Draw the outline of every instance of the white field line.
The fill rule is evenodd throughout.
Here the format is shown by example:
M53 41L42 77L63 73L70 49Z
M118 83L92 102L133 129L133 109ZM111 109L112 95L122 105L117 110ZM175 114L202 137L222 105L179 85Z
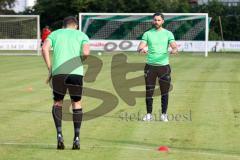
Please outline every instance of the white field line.
M157 151L157 147L155 148L146 147L132 146L113 145L112 146L100 145L93 146L89 145L80 145L84 148L90 148L88 149L97 148L115 149L133 150L142 151ZM217 156L222 155L230 158L240 158L240 155L230 154L214 152L210 151L210 152L198 150L195 151L189 150L184 149L170 148L170 152L175 153L181 153L185 152L186 153L190 153L202 155ZM38 146L47 147L51 147L55 148L56 144L37 143L30 143L6 142L0 142L0 146L3 145L8 145L25 146ZM73 146L69 145L65 145L65 146L70 148Z

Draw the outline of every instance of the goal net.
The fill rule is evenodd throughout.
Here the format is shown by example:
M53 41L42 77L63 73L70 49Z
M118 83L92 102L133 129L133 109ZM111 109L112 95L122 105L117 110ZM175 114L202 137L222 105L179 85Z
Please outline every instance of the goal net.
M152 28L153 13L79 13L79 29L88 35L91 41L91 47L93 50L114 51L136 51L139 42L144 32ZM207 57L208 45L207 47L209 26L208 23L208 13L164 13L165 18L165 22L163 27L173 32L179 48L179 51L186 52L193 52L204 53Z
M0 15L0 55L39 55L40 53L40 31L39 16L37 15Z

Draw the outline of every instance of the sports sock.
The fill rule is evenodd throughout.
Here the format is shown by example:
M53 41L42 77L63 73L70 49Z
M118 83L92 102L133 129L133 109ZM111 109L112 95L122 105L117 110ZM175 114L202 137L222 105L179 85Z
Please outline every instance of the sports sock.
M82 109L73 109L73 117L74 131L74 140L78 137L79 139L80 129L82 121L83 114Z
M60 135L58 134L62 135L62 106L53 106L52 109L52 114L54 121L57 132L57 135Z

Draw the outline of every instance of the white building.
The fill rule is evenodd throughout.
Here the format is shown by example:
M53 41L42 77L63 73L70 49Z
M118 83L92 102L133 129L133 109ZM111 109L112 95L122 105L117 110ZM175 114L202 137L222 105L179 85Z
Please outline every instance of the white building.
M240 0L216 0L218 1L224 4L224 5L231 6L235 6L240 5ZM199 5L206 4L210 1L212 0L197 0Z
M16 0L15 5L13 8L14 11L16 12L20 12L26 10L24 9L31 7L29 8L33 7L36 1L37 0Z

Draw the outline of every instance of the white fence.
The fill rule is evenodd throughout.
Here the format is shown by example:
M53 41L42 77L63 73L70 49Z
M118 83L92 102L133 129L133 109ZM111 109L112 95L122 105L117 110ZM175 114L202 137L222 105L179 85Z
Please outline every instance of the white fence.
M91 50L102 51L136 51L139 43L139 41L132 41L112 40L91 40L90 42ZM37 50L38 46L38 40L36 39L23 39L19 40L13 39L3 39L5 40L0 40L0 50L15 50L13 51L20 50ZM240 41L209 41L208 44L208 51L211 52L219 52L223 51L236 52L240 52ZM205 41L177 41L179 51L188 52L204 52Z
M91 50L108 51L136 51L139 43L139 41L132 41L108 40L90 40ZM219 52L223 51L236 52L240 52L240 41L209 41L208 44L208 51L211 52ZM188 52L204 52L205 50L205 41L177 41L179 51Z
M16 39L18 40L14 39L0 39L0 50L15 50L13 51L20 50L37 50L38 48L38 40L36 39Z

